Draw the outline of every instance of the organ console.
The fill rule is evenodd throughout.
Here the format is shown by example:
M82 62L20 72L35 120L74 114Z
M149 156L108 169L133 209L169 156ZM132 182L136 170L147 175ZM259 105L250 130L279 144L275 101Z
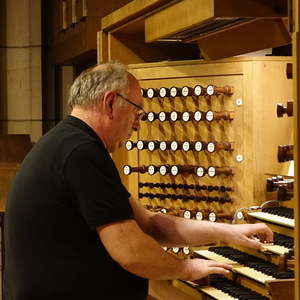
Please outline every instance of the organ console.
M265 182L258 183L261 173L284 174L267 168L286 167L276 162L276 156L263 158L263 151L256 151L250 161L248 147L253 147L256 142L268 136L260 126L263 121L259 114L252 120L250 112L254 105L258 106L262 103L253 98L250 102L247 91L253 90L254 81L267 101L272 101L273 108L276 104L276 99L271 99L267 89L261 89L260 81L242 66L238 66L239 70L243 69L248 75L233 74L214 75L205 62L204 66L210 70L206 76L191 65L186 68L176 70L174 75L162 66L166 80L153 75L147 80L149 69L139 70L138 76L143 73L141 83L152 87L147 89L147 98L151 99L157 97L160 101L145 101L145 108L148 112L144 120L150 122L151 126L142 121L137 143L130 141L124 145L128 151L136 148L142 152L128 152L129 155L137 155L138 164L133 167L127 166L126 173L139 172L137 194L142 204L151 210L190 219L229 223L266 222L274 232L274 242L263 246L263 251L250 250L236 245L221 244L212 248L203 247L183 248L170 248L166 251L181 258L194 256L221 261L232 264L234 271L225 277L211 276L208 281L209 286L198 283L186 283L198 293L200 299L206 300L209 296L219 300L236 299L272 299L276 285L288 286L291 291L294 279L293 270L293 231L295 224L293 208L293 179L287 176L275 176L267 179L267 193L265 193ZM291 160L293 152L281 137L288 134L272 123L272 127L277 128L279 143L275 135L273 148L279 146L278 154L279 160L286 161ZM292 101L288 101L286 105L277 104L278 117L293 115ZM280 94L283 84L272 83L274 90L272 94ZM264 118L268 112L262 104L261 108ZM160 68L154 64L155 74L159 74ZM178 71L185 79L178 77L173 80ZM185 75L193 68L189 78ZM219 68L218 64L213 64L215 70ZM292 95L284 95L289 100ZM284 123L290 119L281 119Z

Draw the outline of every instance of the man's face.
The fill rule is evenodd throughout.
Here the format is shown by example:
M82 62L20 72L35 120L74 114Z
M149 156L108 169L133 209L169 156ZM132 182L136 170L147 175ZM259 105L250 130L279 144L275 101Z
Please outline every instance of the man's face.
M119 101L123 101L128 103L120 103L118 110L116 121L117 130L116 131L115 142L116 140L115 146L115 150L118 148L123 147L126 140L130 138L134 130L139 130L140 126L139 121L139 113L141 113L141 109L138 107L143 107L143 99L140 90L140 85L136 82L131 82L129 86L129 91L126 96L121 92L119 93L123 99L119 99ZM130 103L123 98L124 97L132 103ZM136 107L135 105L140 106Z

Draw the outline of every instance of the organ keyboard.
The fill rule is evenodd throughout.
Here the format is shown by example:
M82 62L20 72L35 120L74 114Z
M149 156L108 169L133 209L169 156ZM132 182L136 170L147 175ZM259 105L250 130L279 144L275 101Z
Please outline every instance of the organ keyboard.
M247 277L264 285L267 281L279 279L289 279L294 277L293 272L289 270L281 271L278 266L261 258L245 253L233 248L224 246L226 247L211 247L207 250L197 250L193 252L199 256L207 259L211 259L219 262L231 264L233 267L232 272L238 273Z
M273 223L291 228L294 228L295 224L294 216L292 208L284 207L268 207L270 208L265 208L261 211L257 212L252 212L248 213L248 215L257 219L268 222Z

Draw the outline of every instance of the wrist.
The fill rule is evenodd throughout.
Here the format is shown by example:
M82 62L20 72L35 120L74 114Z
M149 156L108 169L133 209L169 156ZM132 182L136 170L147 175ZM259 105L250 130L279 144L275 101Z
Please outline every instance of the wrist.
M181 271L182 271L178 279L183 280L191 280L193 273L193 268L192 259L187 259L180 261L182 262Z
M226 241L226 238L228 234L228 231L230 231L230 226L232 226L232 225L224 223L211 223L215 226L212 226L212 230L213 230L212 236L213 236L215 241Z

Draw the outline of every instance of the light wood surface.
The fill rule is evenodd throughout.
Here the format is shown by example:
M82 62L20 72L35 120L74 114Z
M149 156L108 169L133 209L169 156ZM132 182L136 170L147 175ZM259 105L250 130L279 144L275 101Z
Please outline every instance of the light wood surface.
M144 106L147 111L189 111L194 111L198 109L205 111L210 109L218 111L231 110L235 111L235 119L230 122L212 122L209 126L206 122L194 123L171 122L161 123L157 121L152 123L142 122L141 128L136 139L145 140L169 140L186 141L201 140L206 141L213 140L234 142L235 148L233 152L221 151L217 153L207 154L207 152L197 153L190 152L186 154L181 151L174 152L170 151L163 153L159 150L151 152L146 150L139 151L135 149L121 155L123 160L138 155L138 165L182 164L199 165L217 165L234 167L236 173L233 178L221 177L212 179L205 177L200 179L191 175L169 176L138 174L139 182L163 182L233 186L235 191L227 195L233 198L233 203L196 203L192 201L187 202L156 199L152 201L154 205L159 206L181 208L193 210L198 209L220 211L232 215L237 208L257 205L266 200L265 189L266 173L287 174L289 164L278 164L276 156L277 145L288 142L293 144L292 125L292 119L288 118L278 120L275 111L277 102L281 99L290 99L292 95L292 83L285 78L285 64L291 60L287 58L260 58L254 59L241 58L211 63L196 62L182 63L170 63L129 66L129 71L139 78L142 88L155 88L187 85L192 87L198 84L205 86L212 84L218 86L233 85L235 94L222 98L214 96L209 101L203 97L197 99L188 98L184 100L179 98L173 99L144 99ZM190 191L177 190L176 193L190 193L196 195L201 194L214 196L218 193L197 193ZM237 162L235 157L239 154L243 155L243 162ZM238 107L235 102L239 97L244 103ZM167 189L164 193L175 193L175 190ZM138 194L137 181L133 194ZM150 205L149 201L144 199L143 204ZM123 180L130 181L127 176L123 176Z
M220 19L224 18L225 19L236 17L282 17L287 15L286 10L286 3L280 1L275 4L271 2L267 5L261 1L242 1L231 0L226 2L217 0L185 0L147 17L145 24L146 41L151 42L174 34L189 29L202 23L211 21L213 18ZM197 7L201 7L201 9L196 9Z
M175 0L171 1L167 0L134 0L119 9L104 17L101 21L101 28L106 31L111 30L119 26L132 20L148 13L154 13L155 9L163 7L166 5L170 5L183 0Z

